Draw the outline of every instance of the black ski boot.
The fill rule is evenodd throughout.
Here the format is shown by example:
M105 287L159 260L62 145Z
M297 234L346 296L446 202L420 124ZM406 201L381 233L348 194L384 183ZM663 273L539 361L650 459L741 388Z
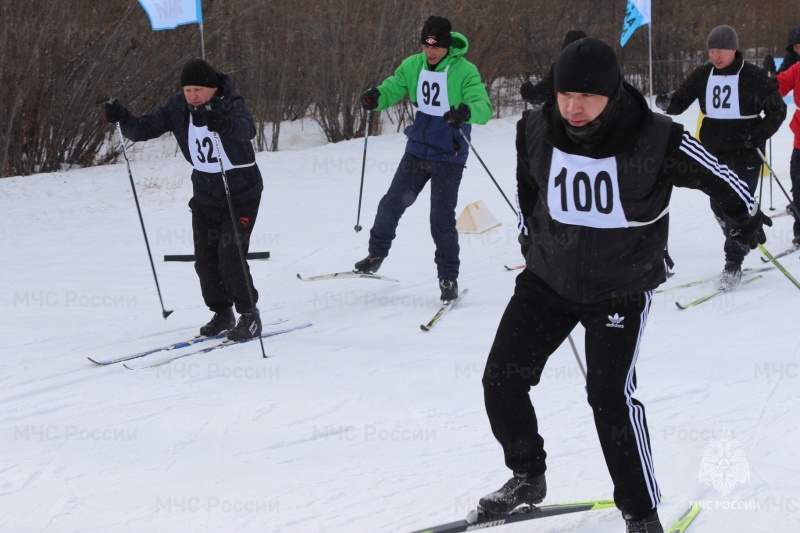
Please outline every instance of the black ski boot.
M546 482L544 474L537 476L527 476L515 473L513 477L498 490L485 496L479 500L478 508L483 511L488 519L496 519L506 516L514 509L523 504L533 505L541 502L546 496Z
M742 273L740 264L732 261L726 261L723 271L720 278L720 287L724 290L730 290L736 287L740 282Z
M247 312L241 314L235 328L228 333L228 340L239 342L261 336L262 328L259 311L257 309L252 312Z
M217 312L208 323L200 328L200 335L208 337L212 337L218 335L224 331L229 330L234 327L236 321L231 307L223 311Z
M354 266L354 272L366 274L374 273L378 271L384 259L383 257L379 257L369 254L366 258L362 260L357 262Z
M653 511L650 515L642 519L625 519L626 523L626 533L664 533L664 530L659 520L657 511Z
M458 285L456 280L439 279L439 286L441 293L440 299L445 302L452 301L458 298Z

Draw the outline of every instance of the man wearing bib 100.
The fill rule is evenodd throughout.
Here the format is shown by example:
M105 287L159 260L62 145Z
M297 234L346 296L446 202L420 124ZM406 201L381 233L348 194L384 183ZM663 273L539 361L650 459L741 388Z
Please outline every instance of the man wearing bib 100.
M585 328L586 389L600 443L614 486L614 499L625 520L628 532L662 532L656 508L660 500L643 405L633 397L636 386L635 366L655 287L667 279L663 257L668 235L668 209L673 186L699 189L716 200L731 219L737 239L752 247L766 240L761 225L770 221L757 209L747 187L677 123L651 112L643 96L623 79L614 50L599 39L585 38L568 45L559 55L554 71L555 99L548 100L540 110L526 112L516 126L517 172L520 240L527 267L517 278L515 291L500 321L483 376L485 406L493 433L502 446L506 465L514 475L502 488L480 499L479 506L490 517L501 517L519 505L540 503L546 496L546 455L529 392L539 382L548 359L579 323Z
M182 91L174 94L157 109L136 118L116 100L104 104L108 122L119 123L124 136L133 141L144 141L172 132L184 157L194 168L192 174L193 196L189 203L191 209L196 271L199 277L203 299L214 315L209 323L199 329L202 335L213 336L229 330L229 339L240 341L261 335L261 323L257 308L252 305L248 293L248 284L257 303L258 295L248 268L245 273L240 259L220 167L224 168L230 191L237 228L243 252L247 254L250 237L257 215L263 188L262 176L255 162L255 153L251 142L256 132L252 116L245 107L243 98L233 91L231 77L215 71L205 60L198 59L187 62L180 76ZM233 304L241 315L237 324L232 308Z
M486 124L491 117L492 109L487 92L476 67L463 57L468 49L467 39L459 33L451 31L451 22L446 18L431 16L424 24L421 35L422 52L409 57L402 62L393 75L377 87L367 90L361 97L362 107L369 111L387 109L407 95L418 109L413 124L406 129L407 142L406 149L389 189L380 202L370 234L368 256L354 265L355 272L375 273L389 252L401 216L415 200L427 182L431 183L430 227L436 248L435 257L442 300L453 300L458 296L459 250L455 212L460 184L469 148L461 133L470 137L471 124Z
M741 178L754 196L763 163L756 149L764 151L765 143L779 128L786 116L786 106L777 91L777 87L766 71L755 65L746 62L738 50L738 36L732 27L724 25L713 29L708 36L707 45L710 61L692 72L676 92L657 95L656 105L670 115L681 114L697 99L704 116L698 138L707 149ZM711 208L726 237L724 248L726 262L720 280L724 288L734 288L741 280L741 265L749 250L730 239L730 220L725 217L720 205L711 199Z

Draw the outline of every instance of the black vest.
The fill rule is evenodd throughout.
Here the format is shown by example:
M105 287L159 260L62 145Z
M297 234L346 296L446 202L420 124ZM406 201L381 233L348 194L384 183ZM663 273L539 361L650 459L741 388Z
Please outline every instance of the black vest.
M672 186L665 180L659 179L672 124L671 118L653 114L651 121L638 132L630 132L638 137L632 149L608 159L595 159L571 154L553 147L545 138L546 124L541 114L531 113L526 124L526 144L529 163L529 178L538 192L538 201L533 213L524 213L532 242L526 258L528 267L562 297L581 303L591 303L621 295L644 292L655 288L665 279L664 256L668 233L668 209Z

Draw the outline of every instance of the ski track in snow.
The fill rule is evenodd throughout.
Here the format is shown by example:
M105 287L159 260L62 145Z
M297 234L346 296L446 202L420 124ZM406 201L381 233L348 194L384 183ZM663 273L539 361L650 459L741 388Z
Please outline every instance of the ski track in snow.
M503 226L482 235L461 235L461 286L471 294L427 334L418 330L439 308L433 245L428 228L429 188L405 214L382 274L401 281L346 280L306 283L294 278L348 269L365 255L373 215L403 153L404 136L390 133L369 140L360 233L354 233L363 141L323 144L315 127L288 123L286 151L257 154L266 187L250 251L271 251L271 259L251 262L264 321L287 319L286 326L311 321L313 327L264 340L267 360L253 342L131 373L118 365L97 367L85 357L111 358L190 338L208 318L191 263L165 263L163 255L191 253L189 166L176 156L172 138L135 145L132 167L166 308L176 312L163 320L124 164L0 180L0 254L2 258L0 348L0 507L0 531L23 533L218 531L242 533L370 531L403 532L463 518L481 496L500 487L510 477L483 410L481 378L487 353L518 274L502 267L520 263L515 217L473 154L465 171L458 209L481 199ZM674 308L707 292L706 284L655 295L637 369L638 397L646 406L656 471L665 499L659 511L665 525L682 514L690 500L708 503L690 530L794 532L800 517L800 490L795 449L800 438L796 322L800 294L779 271L769 271L757 282L683 312ZM551 357L540 385L531 392L548 452L548 503L612 497L612 488L599 447L582 377L568 342ZM722 237L702 193L677 188L672 195L670 250L677 274L667 286L717 274L723 266ZM514 116L474 128L473 143L507 195L515 193ZM700 464L712 441L726 440L746 460L750 478L738 481L728 495L699 479ZM535 531L619 532L625 526L614 509L537 521ZM792 139L786 122L773 140L773 167L786 188ZM791 217L780 217L768 231L767 248L775 254L791 241ZM800 277L798 258L789 255L780 262L796 277ZM697 106L678 118L694 132ZM778 187L762 204L786 205ZM584 331L578 327L572 337L583 354ZM509 533L532 530L530 523L503 527ZM762 266L753 251L744 266Z

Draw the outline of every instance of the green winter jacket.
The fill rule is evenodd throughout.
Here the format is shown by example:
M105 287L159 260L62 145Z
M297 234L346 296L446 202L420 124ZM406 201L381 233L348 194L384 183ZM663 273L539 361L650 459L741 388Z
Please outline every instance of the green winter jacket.
M492 116L493 111L485 86L475 65L464 58L468 48L468 40L458 32L451 32L452 42L447 55L435 67L434 72L441 72L447 69L448 109L464 103L470 108L470 117L462 129L469 139L472 124L486 124ZM468 146L464 143L458 130L451 128L442 117L429 115L421 111L417 111L414 123L405 130L408 140L406 151L424 159L465 164L468 153ZM418 81L420 73L423 69L430 71L425 54L421 52L405 59L392 75L377 87L380 92L377 111L386 109L398 102L405 96L409 96L411 102L416 106Z

